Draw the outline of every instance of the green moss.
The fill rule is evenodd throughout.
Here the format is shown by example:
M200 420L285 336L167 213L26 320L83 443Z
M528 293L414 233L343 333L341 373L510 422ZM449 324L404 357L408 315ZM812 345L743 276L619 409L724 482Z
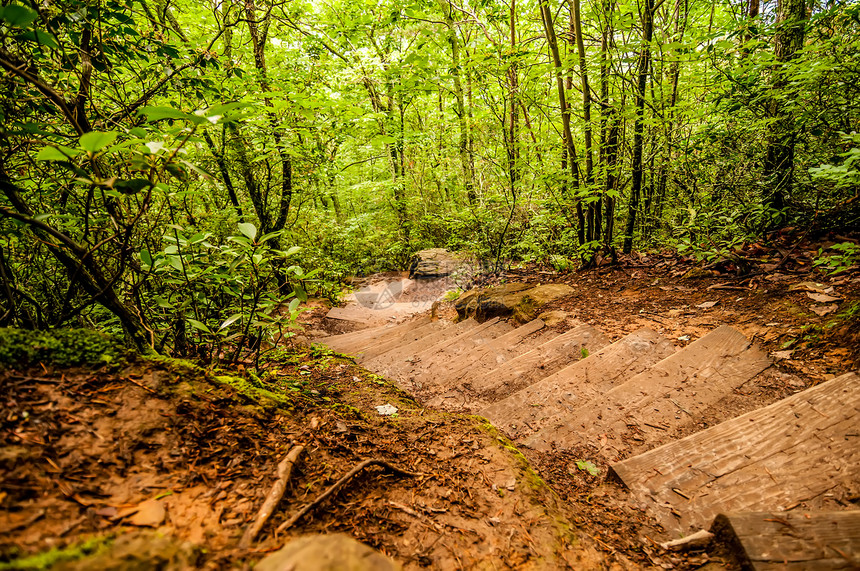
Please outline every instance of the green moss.
M121 340L90 329L61 329L49 331L31 331L13 328L0 328L0 368L17 367L40 364L62 367L85 365L111 364L123 361L130 356L129 350L125 347Z
M231 387L239 393L265 408L290 407L293 403L290 397L281 393L280 394L258 386L245 378L228 375L214 376L214 380L219 383Z
M547 490L549 489L544 481L531 466L528 460L508 438L501 434L497 428L486 419L482 417L475 416L476 421L479 428L494 438L506 450L513 456L521 473L522 479L532 490L536 491Z
M9 570L35 570L48 569L59 563L78 560L106 550L110 545L113 539L112 535L88 539L64 548L58 548L47 551L23 558L7 562L0 562L0 571Z

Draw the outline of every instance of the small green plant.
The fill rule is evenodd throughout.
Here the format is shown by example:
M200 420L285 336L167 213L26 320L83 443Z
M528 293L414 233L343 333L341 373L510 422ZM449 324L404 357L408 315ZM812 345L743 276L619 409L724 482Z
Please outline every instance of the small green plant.
M550 263L557 272L568 272L572 271L575 267L575 263L565 256L559 255L551 255L549 259Z
M826 249L820 249L816 260L814 260L813 265L831 275L837 274L858 266L860 263L860 245L848 241L835 244ZM825 254L825 251L835 251L831 254Z
M575 463L576 467L581 471L586 472L592 476L600 476L600 469L593 463L589 461L583 460L577 460Z
M588 357L589 355L589 351L586 347L582 347L580 352L581 356L581 359L584 359Z
M457 300L461 296L463 292L460 288L456 288L456 289L446 292L442 299L443 301L448 302L452 302Z

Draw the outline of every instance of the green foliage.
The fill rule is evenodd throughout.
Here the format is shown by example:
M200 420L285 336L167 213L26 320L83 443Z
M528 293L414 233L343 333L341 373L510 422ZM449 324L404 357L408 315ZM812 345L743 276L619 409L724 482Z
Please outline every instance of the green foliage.
M596 477L600 475L600 470L595 464L590 461L582 460L577 460L575 463L576 467L581 471L586 472L590 475Z
M830 254L826 254L821 249L817 258L813 262L814 266L825 271L829 274L837 274L856 267L860 264L860 245L852 242L842 242L831 246L826 250L834 252Z
M586 67L594 95L587 122L577 65L569 67L576 87L566 92L576 156L568 156L554 79L544 46L526 39L545 36L532 4L518 4L514 16L492 3L476 3L467 18L447 19L440 5L409 2L292 3L280 11L265 11L262 4L204 6L184 1L158 6L47 0L38 4L19 1L0 7L0 151L0 325L40 329L82 325L125 336L138 347L218 361L256 357L292 334L305 296L338 297L343 277L406 268L414 251L431 246L466 251L496 271L512 260L550 264L561 272L621 243L627 220L635 218L630 237L637 247L676 247L704 263L734 258L734 249L788 223L850 230L860 228L856 199L860 149L860 8L857 3L815 4L802 26L775 21L772 10L752 19L726 5L693 0L685 10L657 10L645 94L635 91L642 12L633 2L582 4ZM853 264L854 251L833 250L818 265L832 272ZM635 144L640 138L644 160L640 194L631 192ZM791 179L776 189L774 151L781 151ZM776 49L783 37L804 32L789 58ZM608 28L627 31L602 53L601 38ZM566 27L569 6L562 3L554 26ZM633 135L639 99L642 103L641 138Z
M63 562L74 561L105 551L110 545L113 540L113 535L89 538L64 548L56 548L30 556L6 562L0 562L0 571L11 570L47 570Z
M100 365L115 364L129 355L121 340L91 329L62 329L47 331L31 331L13 328L0 328L0 368L14 368L42 364L49 366L65 367L83 365Z

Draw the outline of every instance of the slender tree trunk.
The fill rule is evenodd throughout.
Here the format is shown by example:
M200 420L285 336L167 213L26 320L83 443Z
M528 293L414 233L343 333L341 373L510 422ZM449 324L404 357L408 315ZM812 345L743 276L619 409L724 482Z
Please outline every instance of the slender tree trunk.
M609 77L610 68L609 61L609 49L613 32L612 15L614 8L614 0L602 0L602 9L605 21L601 31L600 68L600 145L599 158L603 184L601 189L604 212L603 246L610 250L614 231L615 201L614 197L615 187L615 168L617 160L618 128L618 118L610 103L609 96L610 92Z
M459 128L459 143L458 148L464 185L469 203L474 204L476 197L474 189L474 171L473 166L469 158L468 131L463 88L460 73L461 69L460 50L460 42L452 14L452 8L449 0L438 0L448 31L448 39L451 49L452 62L451 73L452 74L457 116Z
M275 216L268 215L260 221L264 233L281 230L285 227L292 199L293 190L292 161L284 143L283 129L278 123L274 111L267 112L274 142L280 162L281 191L277 211ZM246 21L252 42L253 54L258 77L258 83L262 91L269 92L270 88L268 73L265 57L265 49L268 39L269 18L257 21L256 10L253 0L245 0ZM266 197L261 196L256 199L269 212ZM273 103L267 95L263 99L267 107L274 108Z
M515 59L507 69L509 93L509 121L507 138L508 142L508 166L510 189L512 199L515 203L517 197L518 185L520 177L519 168L520 149L519 142L519 104L518 67ZM516 44L516 0L511 0L509 17L510 45L513 54Z
M214 157L229 197L231 203L239 216L242 217L242 209L231 177L223 153L219 150L208 131L204 130L203 135L209 149Z
M794 165L794 152L796 133L793 116L785 110L779 100L775 98L768 105L768 116L774 120L772 125L764 165L764 178L770 194L765 197L765 203L768 207L779 210L786 206L786 199L792 190ZM793 59L796 53L803 45L807 15L805 0L780 0L778 4L777 23L777 32L775 38L775 54L777 65L774 71L773 88L775 92L787 88L788 82L783 67Z
M634 126L633 157L631 193L628 205L628 210L623 247L623 252L629 254L632 250L634 229L643 185L644 166L643 161L644 131L644 116L645 94L650 64L650 45L653 34L653 20L654 0L643 0L642 9L642 44L638 61L636 95L636 114Z
M571 31L575 39L578 54L582 93L584 122L583 128L584 136L586 175L586 184L589 189L594 181L594 173L591 112L591 91L588 78L586 52L582 30L581 9L580 0L569 0L570 11ZM588 211L587 241L600 240L600 218L601 214L600 199L595 202L589 202Z
M581 177L578 163L576 159L577 155L572 135L570 121L570 110L566 98L562 64L551 11L546 0L541 0L539 6L549 49L553 62L556 80L559 103L562 115L563 136L564 150L569 158L569 165L575 189L579 190L581 183ZM577 232L580 245L586 242L585 230L586 223L580 199L575 198L575 205L578 224Z

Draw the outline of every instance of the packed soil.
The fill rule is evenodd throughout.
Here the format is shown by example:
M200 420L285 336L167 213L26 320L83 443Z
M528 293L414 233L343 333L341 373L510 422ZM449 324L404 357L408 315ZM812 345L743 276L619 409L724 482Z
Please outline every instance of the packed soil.
M667 534L617 484L606 480L609 461L595 447L548 453L519 450L480 417L428 409L390 383L363 370L348 358L298 344L270 353L262 372L237 367L217 372L174 360L143 360L95 369L38 368L0 371L3 405L0 417L0 568L108 568L211 569L248 568L290 538L309 533L344 532L392 557L409 569L606 568L731 569L729 556L716 550L675 554L658 547ZM713 407L705 423L687 428L692 432L769 403L860 366L860 275L856 269L830 276L812 270L810 259L819 244L807 244L784 257L775 252L743 275L730 264L703 269L674 254L636 255L613 265L575 273L561 273L533 265L478 279L473 286L508 281L570 284L576 293L541 309L567 312L559 330L576 323L593 323L614 340L641 327L651 327L681 347L721 324L733 325L771 353L776 365ZM275 481L278 464L295 444L305 447L278 508L250 548L238 545ZM375 467L363 471L290 528L278 534L277 527L360 462L381 459L411 474ZM347 330L349 325L324 318L328 305L317 301L303 317L306 338ZM453 317L453 304L441 304L439 315ZM396 407L394 415L380 414L378 406Z

